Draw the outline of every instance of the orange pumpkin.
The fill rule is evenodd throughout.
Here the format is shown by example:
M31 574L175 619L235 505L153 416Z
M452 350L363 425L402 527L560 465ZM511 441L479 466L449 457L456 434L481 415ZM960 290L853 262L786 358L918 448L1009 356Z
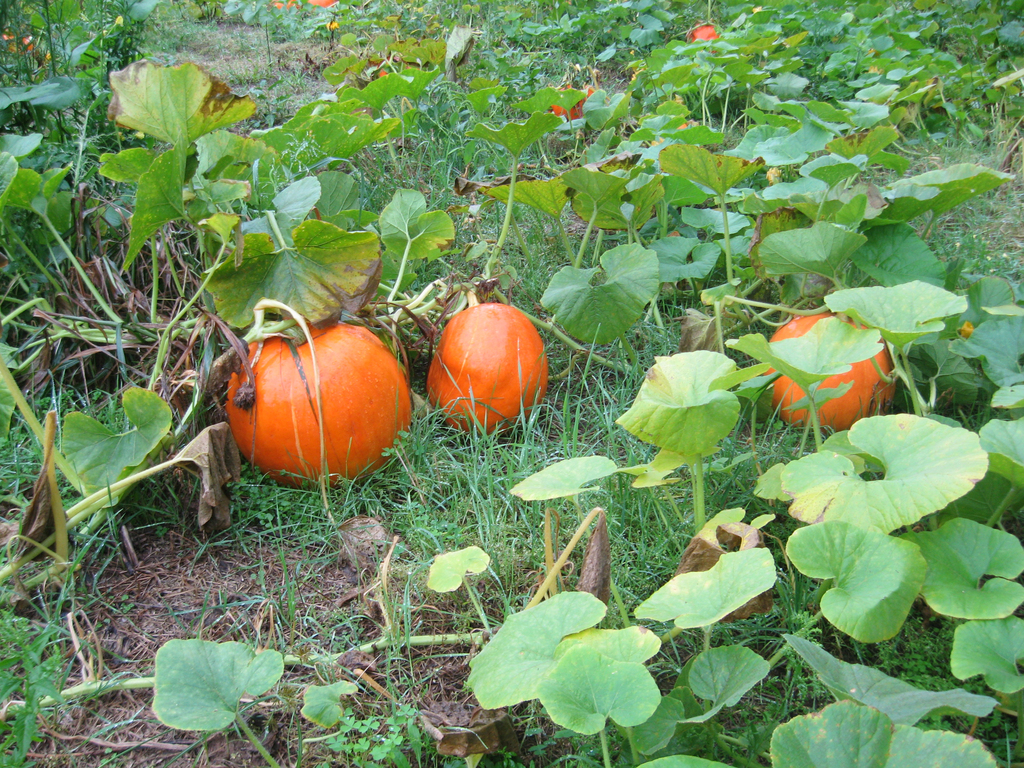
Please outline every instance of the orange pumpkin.
M687 35L687 42L704 41L719 39L719 35L712 24L701 24L692 29Z
M373 471L388 462L382 452L393 445L399 431L407 429L411 419L411 397L406 377L391 351L366 328L342 324L313 333L321 384L326 462L331 482ZM322 469L310 344L293 347L279 336L266 339L253 368L256 387L243 390L241 400L248 399L253 406L245 410L234 401L246 374L234 374L229 381L227 411L232 434L243 456L279 482L298 486L303 478L317 479ZM258 345L254 342L249 349L250 361L255 357Z
M583 106L585 102L596 90L591 86L588 85L585 98L580 100L577 104L570 108L568 114L565 109L557 105L552 105L550 112L554 114L565 118L568 120L576 120L583 117ZM567 90L565 87L559 90Z
M820 388L834 388L851 381L853 385L845 395L828 401L819 407L818 412L820 423L837 431L847 430L861 418L883 412L891 402L895 389L895 381L887 383L881 378L872 361L868 359L851 365L851 369L846 373L829 377L822 382ZM806 393L792 380L784 376L775 380L773 392L773 407L777 409L783 421L792 424L804 424L809 415L805 409L791 410L790 405L805 397ZM772 337L771 342L804 336L817 322L835 315L828 313L796 317L779 329ZM894 368L888 350L884 349L873 358L882 372L888 377Z
M450 425L467 431L477 425L487 433L507 428L522 414L528 415L534 406L544 398L548 379L548 365L542 339L528 318L514 307L495 302L471 307L457 314L445 328L428 373L427 385L429 400L448 414L446 420Z

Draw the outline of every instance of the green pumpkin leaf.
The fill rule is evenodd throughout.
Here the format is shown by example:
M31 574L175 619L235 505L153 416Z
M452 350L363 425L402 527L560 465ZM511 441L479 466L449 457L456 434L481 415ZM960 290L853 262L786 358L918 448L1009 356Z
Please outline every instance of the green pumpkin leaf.
M814 385L834 375L845 373L850 370L851 364L872 358L884 348L875 329L859 329L837 318L831 317L818 322L803 336L769 343L761 334L751 334L727 342L727 346L745 353L759 361L767 363L807 391Z
M833 312L846 314L862 324L879 330L884 338L896 347L902 348L924 335L944 329L943 318L960 314L967 309L967 299L919 280L890 287L875 287L857 288L838 291L825 297L825 303Z
M763 365L738 371L734 362L722 354L708 351L695 351L656 359L656 364L649 370L633 404L616 422L636 437L686 457L709 455L721 440L730 433L738 418L740 407L737 396L725 389L764 372Z
M172 422L171 409L163 399L155 393L141 388L131 388L124 393L122 404L125 415L132 428L122 433L116 433L90 416L77 411L65 416L62 447L66 457L84 484L86 494L107 488L118 480L131 474L159 444L170 429Z
M640 318L647 304L655 298L660 287L658 258L654 252L636 245L621 245L603 252L600 258L604 281L594 286L593 281L602 271L597 268L583 269L567 266L555 274L541 299L543 306L553 313L557 322L575 337L587 343L604 344L618 338Z
M1011 615L1024 600L1024 586L1014 581L1024 569L1024 549L1016 536L966 519L952 519L937 530L918 533L908 532L902 538L917 545L928 564L928 574L921 594L932 609L941 615L966 619L998 619ZM986 574L993 577L981 583Z
M578 644L566 651L551 671L538 685L539 698L549 717L557 724L583 734L591 735L600 732L610 718L623 727L637 726L647 720L655 711L661 699L657 685L648 670L640 663L614 661L588 645Z
M883 150L899 138L899 132L891 126L880 126L869 131L838 137L828 142L826 149L846 159L850 159L860 155L871 157Z
M825 522L797 530L788 540L786 550L794 566L804 574L816 579L834 579L834 584L821 599L821 612L833 625L860 642L878 642L889 639L897 634L925 580L927 565L916 545L875 531L859 528L844 522Z
M818 222L809 228L794 229L773 233L759 243L758 258L769 275L783 275L809 273L821 275L836 280L845 270L853 253L867 241L865 236L828 222Z
M13 394L1 380L0 383L0 445L8 439L10 425L16 406ZM0 344L0 355L9 370L17 366L14 356L14 349L4 344Z
M631 485L635 488L641 488L672 484L678 482L679 478L668 479L668 476L677 469L687 463L687 457L661 449L651 461L646 464L623 468L618 471L637 477Z
M143 246L160 227L167 223L188 218L183 201L182 177L178 162L172 152L166 152L153 160L147 171L141 175L136 193L135 210L131 218L131 230L124 268L128 268Z
M327 686L310 685L305 691L303 695L304 704L301 710L301 715L312 722L324 728L331 728L338 723L345 709L340 701L341 697L355 694L358 690L358 686L350 681L343 680Z
M879 710L897 724L913 725L926 716L959 712L976 717L984 717L990 714L997 702L990 697L973 694L961 689L933 692L920 689L869 667L858 664L850 664L836 659L819 646L804 639L786 634L784 639L816 673L821 680L839 700L849 699Z
M215 78L195 64L187 63L173 67L164 67L146 60L141 60L109 75L112 96L108 109L108 118L121 127L141 132L179 147L185 147L203 135L248 118L255 112L256 104L249 96L235 96L225 83Z
M771 740L772 768L887 768L888 751L892 736L890 720L879 711L845 701L830 705L821 712L794 718L776 729Z
M569 199L568 188L560 177L548 180L524 180L516 182L514 203L526 205L541 211L555 218L559 217ZM484 188L484 193L507 204L509 185L500 186Z
M687 718L687 709L682 690L678 687L663 697L656 710L648 720L635 728L634 733L638 749L645 755L654 754L667 746L676 732L678 724ZM645 763L643 765L653 765L672 758ZM706 761L699 764L704 765Z
M560 90L550 87L546 87L539 90L526 100L515 103L513 106L528 113L545 112L550 110L554 106L558 106L567 113L578 103L584 100L587 96L584 92L569 88Z
M993 318L979 325L968 339L957 339L950 344L951 351L968 358L979 358L985 374L992 382L1001 387L1009 387L1024 384L1024 317L1013 317L1004 316Z
M309 168L328 158L347 159L366 146L384 139L401 125L399 118L388 118L377 122L366 117L338 110L339 104L334 106L315 104L316 109L306 111L300 110L296 116L281 126L262 133L259 137L265 144L277 152L281 158L286 158L292 167L302 166Z
M997 768L997 764L993 756L987 750L981 741L958 733L938 730L924 731L910 726L898 725L894 731L887 768Z
M502 146L514 157L518 158L526 148L562 124L563 119L553 114L537 112L524 122L508 122L499 129L482 123L476 125L466 133L466 138L480 138Z
M631 626L620 630L589 629L567 636L554 651L557 660L572 648L581 645L586 645L611 660L620 662L643 663L656 655L661 647L661 641L657 635L645 627Z
M99 158L102 164L99 170L100 175L117 182L139 183L142 175L148 171L157 156L154 151L144 148L130 148L115 154L104 154Z
M882 194L889 204L879 219L879 223L895 223L908 221L929 211L938 215L959 205L973 197L988 192L1014 177L983 166L971 164L958 164L897 181L882 190Z
M676 576L637 607L634 614L638 618L665 622L674 621L676 626L682 628L700 627L715 623L773 586L776 579L774 561L770 552L763 547L724 553L713 567L706 571L684 573Z
M480 548L476 546L471 546L460 550L437 555L429 568L427 586L431 590L441 593L455 591L460 587L466 574L478 574L484 571L490 563L490 557Z
M223 264L213 275L208 285L220 317L237 328L245 327L253 321L253 308L263 297L284 302L315 324L343 310L355 313L373 294L379 281L381 266L377 236L369 232L348 233L327 222L308 219L293 231L294 247L285 246L278 249L269 235L261 233L246 234L242 262L237 268L231 261Z
M409 259L425 259L430 261L436 258L455 241L454 223L444 211L427 212L426 200L421 192L414 190L398 190L387 207L381 212L379 222L382 242L393 254L400 257L406 252Z
M283 657L278 651L266 650L257 655L248 646L235 642L218 643L193 639L168 641L157 652L155 665L153 710L160 722L172 728L184 730L218 730L226 727L234 721L238 712L240 699L245 695L259 696L275 685L283 673Z
M1024 384L1021 384L1002 387L993 394L991 405L995 408L1005 408L1009 409L1024 408Z
M991 470L1011 481L1013 485L1019 488L1024 487L1024 421L1003 421L994 419L985 425L979 432L982 448L989 452Z
M767 676L770 669L768 662L750 649L739 646L723 646L705 651L696 657L690 669L688 680L693 693L711 704L710 708L702 715L687 719L686 722L704 722L717 714L726 706L735 706L747 691Z
M538 697L540 683L555 666L555 650L564 637L594 626L604 617L607 608L600 600L586 592L563 592L535 606L510 616L497 634L470 663L471 672L467 681L481 706L490 709L512 705Z
M852 260L857 267L883 286L888 287L915 281L919 281L940 287L944 285L946 273L944 267L924 241L918 236L913 228L905 223L871 228L867 234L867 242L853 255Z
M629 179L586 167L581 167L562 174L561 178L564 184L569 188L574 212L582 219L588 222L596 215L595 226L605 229L618 229L626 227L626 221L620 210L621 198L625 193Z
M773 768L997 768L994 759L981 742L960 734L943 731L923 731L908 725L895 725L883 712L848 701L840 701L819 712L795 718L777 728L772 737L771 750Z
M807 523L840 520L865 528L873 528L887 533L900 527L910 525L967 493L986 473L988 458L974 433L908 414L871 417L858 421L847 434L849 442L884 468L884 478L868 480L859 477L850 458L830 451L810 455L787 465L781 475L783 491L793 499L790 515Z
M590 490L597 490L599 486L584 487L588 484L613 474L619 469L613 460L600 456L589 456L564 460L556 463L526 478L511 489L510 493L528 501L544 500L574 496Z
M680 144L675 144L664 149L659 156L659 161L662 171L694 182L711 189L720 196L724 195L727 191L762 168L765 163L762 159L746 160L741 158L714 154L699 146Z
M346 99L356 99L371 107L376 112L381 112L386 104L394 98L403 97L415 102L431 82L436 79L441 72L439 68L427 69L409 68L400 73L389 72L380 77L373 78L361 89L351 87L340 90L337 95L340 102Z
M643 763L646 768L729 768L726 764L701 758L682 755L675 755L666 757ZM658 750L650 750L646 754Z
M1024 688L1024 676L1019 671L1019 665L1024 658L1024 620L1013 616L991 621L969 621L956 628L950 660L952 674L962 681L978 675L983 675L988 686L1003 694L1012 694Z
M648 248L657 254L659 261L659 274L662 283L673 283L683 280L703 280L713 271L721 256L722 250L717 242L702 243L698 238L668 237L649 242Z

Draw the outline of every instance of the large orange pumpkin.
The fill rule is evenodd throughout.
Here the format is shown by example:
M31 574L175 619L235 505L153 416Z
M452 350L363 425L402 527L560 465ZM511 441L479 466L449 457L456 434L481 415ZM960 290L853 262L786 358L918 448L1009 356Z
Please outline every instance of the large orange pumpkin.
M821 383L820 388L834 388L849 382L853 382L851 389L844 395L826 402L818 410L820 423L837 431L849 429L858 419L884 411L892 400L896 382L884 382L870 359L851 364L850 371L827 378ZM789 378L783 376L774 381L773 404L784 421L791 424L804 424L809 415L805 409L791 410L790 405L805 397L805 392ZM798 316L780 328L772 337L771 342L804 336L817 322L835 315L828 313L809 316ZM888 377L892 372L893 364L887 350L883 349L873 358L880 370Z
M545 395L548 378L548 365L542 339L528 318L514 307L495 302L471 307L457 314L445 328L428 373L427 385L430 402L446 412L448 424L468 431L477 424L487 433L510 426L521 414L527 414Z
M408 428L412 416L409 383L392 352L367 329L342 323L313 333L321 383L326 461L331 482L373 471L388 461L382 452L393 445L399 431ZM295 346L276 336L266 339L258 359L254 364L255 393L243 391L241 400L249 400L253 407L244 409L235 403L235 396L245 380L245 374L234 374L229 381L227 411L232 434L243 456L279 482L296 485L304 478L315 479L320 476L321 458L310 344ZM255 343L248 348L251 361L258 350Z

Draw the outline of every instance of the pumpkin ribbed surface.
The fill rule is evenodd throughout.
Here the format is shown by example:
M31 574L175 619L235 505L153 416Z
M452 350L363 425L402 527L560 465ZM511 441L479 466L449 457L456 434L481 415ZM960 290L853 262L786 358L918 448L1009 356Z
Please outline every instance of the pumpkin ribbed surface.
M457 314L446 326L429 369L427 384L430 402L448 413L447 423L467 431L477 423L488 433L508 427L523 413L528 414L534 405L544 398L548 379L548 365L542 339L528 318L516 308L504 304L490 303L469 308Z
M312 332L320 371L327 466L332 483L341 477L352 478L385 465L384 450L392 446L400 430L408 428L411 418L411 402L408 381L391 351L365 328L344 324ZM278 337L267 338L254 366L255 392L253 408L244 411L232 402L246 374L234 374L229 382L227 409L231 431L242 454L263 471L282 483L298 485L302 478L316 479L320 476L321 460L312 360L309 344L295 346ZM258 350L255 343L248 348L251 361Z
M849 382L853 382L851 389L844 395L826 402L818 410L820 423L837 431L848 430L857 420L885 411L892 399L895 388L895 382L887 384L882 380L870 359L851 364L851 368L847 373L835 375L824 380L819 388L834 388ZM784 421L791 424L804 424L809 415L805 409L790 410L791 404L805 397L805 392L789 378L783 376L776 380L773 391L773 404ZM796 317L778 330L771 338L772 342L803 336L820 320L836 316L830 313ZM880 370L888 377L892 372L893 364L887 350L883 349L874 358Z

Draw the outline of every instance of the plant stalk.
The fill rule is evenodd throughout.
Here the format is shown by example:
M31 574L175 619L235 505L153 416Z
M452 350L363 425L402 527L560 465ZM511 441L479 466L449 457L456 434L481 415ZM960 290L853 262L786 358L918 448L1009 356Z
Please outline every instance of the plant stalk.
M279 764L272 757L245 721L240 713L236 713L236 722L242 731L265 760L273 768L281 768Z
M581 268L583 257L598 215L598 208L595 207L594 213L589 221L579 248L575 258L573 266L578 269Z
M553 569L549 572L532 599L528 603L525 609L529 609L540 603L550 587L555 581L562 568L567 561L573 550L591 524L604 510L596 506L584 519L555 563Z
M705 493L703 471L703 456L697 455L691 458L691 478L693 490L694 516L694 535L698 534L703 528L705 524L706 515L705 504Z
M513 155L505 217L494 250L485 265L484 274L485 279L490 278L498 262L499 257L510 228L513 211L514 197L519 155Z
M605 768L612 768L607 734L606 732L606 728L602 728L600 732L600 739L604 763Z
M733 280L733 256L729 229L728 212L726 206L725 196L724 193L719 196L719 205L723 220L723 233L724 237L723 246L726 262L726 270L727 282L732 284Z
M412 244L413 240L407 240L406 246L403 253L397 276L386 301L389 303L393 302L399 290L403 278Z
M485 612L474 587L463 578L463 583L466 588L467 593L482 622L485 631L490 635L491 629L488 618Z

